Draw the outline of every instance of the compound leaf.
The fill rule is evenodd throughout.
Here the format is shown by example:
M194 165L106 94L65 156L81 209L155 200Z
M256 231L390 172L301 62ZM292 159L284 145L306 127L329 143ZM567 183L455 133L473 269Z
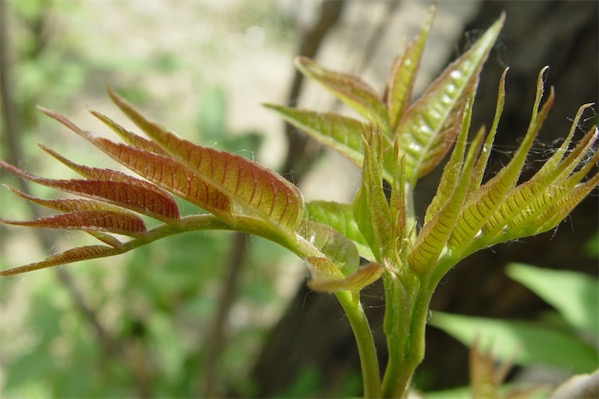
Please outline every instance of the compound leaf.
M540 104L543 93L543 82L544 68L539 75L536 98L531 119L527 133L514 156L507 165L503 168L490 180L470 195L462 210L449 243L455 256L462 256L482 247L481 244L475 244L475 248L465 250L476 237L482 237L486 231L495 229L495 224L488 223L489 219L506 196L515 186L517 182L527 155L553 101L553 90L540 110Z
M114 92L109 92L110 96L118 107L140 128L174 158L188 167L209 184L221 191L243 209L250 214L256 215L268 222L270 226L284 235L291 236L301 219L304 208L302 196L298 189L280 176L252 161L236 155L197 145L177 136L155 123L148 120L123 99L117 96Z
M179 218L178 208L171 197L148 187L147 183L131 177L126 182L115 178L114 180L94 179L83 180L79 179L63 180L48 179L33 175L0 160L0 167L24 179L46 186L74 194L80 195L108 202L149 216L161 220L166 220L173 222ZM126 176L117 172L104 170L108 176Z
M128 145L116 143L94 135L80 129L63 116L44 110L45 113L63 124L90 142L118 162L157 185L194 204L226 220L230 219L231 211L231 202L226 195L205 181L187 166L160 152L154 150L143 141L137 142L149 150ZM59 160L73 168L72 163L60 156ZM80 166L75 170L80 172Z

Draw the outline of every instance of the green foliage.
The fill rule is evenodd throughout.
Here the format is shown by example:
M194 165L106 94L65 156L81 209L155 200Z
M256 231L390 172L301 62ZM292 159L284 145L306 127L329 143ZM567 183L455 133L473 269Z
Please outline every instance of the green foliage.
M525 366L532 365L546 365L563 370L569 373L588 373L593 371L599 366L599 349L595 338L597 334L599 309L599 293L597 289L599 282L596 278L576 272L561 270L549 270L522 264L511 264L507 269L507 274L534 292L557 310L536 322L500 320L434 312L429 324L446 332L468 346L479 345L493 355L497 359Z
M593 371L597 366L599 359L597 352L593 347L582 342L569 334L554 330L542 325L535 326L528 323L515 321L500 321L482 318L443 314L439 312L435 312L429 324L441 328L469 346L480 336L484 338L483 345L491 350L498 359L507 360L513 359L516 364L527 365L544 364L563 369L573 373L580 373Z

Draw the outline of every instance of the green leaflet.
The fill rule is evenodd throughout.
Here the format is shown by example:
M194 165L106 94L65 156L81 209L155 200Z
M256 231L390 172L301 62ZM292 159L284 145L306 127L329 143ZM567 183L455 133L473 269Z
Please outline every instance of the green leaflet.
M296 109L288 107L268 104L265 104L265 107L274 111L292 125L305 132L322 144L336 151L347 158L359 167L361 167L363 158L362 139L363 123L355 119L332 113L320 113L312 111Z
M353 211L356 222L363 236L370 247L376 259L380 262L388 250L392 239L392 221L388 203L382 187L382 174L383 138L379 126L371 124L364 132L363 140L364 156L362 175L362 183L353 200Z
M468 184L475 161L475 154L477 153L482 136L478 134L470 146L467 157L465 157L466 147L471 117L471 106L467 106L462 122L455 148L448 163L446 164L437 193L431 204L434 211L427 209L425 225L419 233L413 248L408 257L410 268L421 276L426 276L433 271L438 261L439 257L446 248L446 244L451 234L463 204Z
M537 219L535 224L536 228L532 231L527 231L521 236L523 237L542 233L553 229L566 218L571 211L599 185L599 174L597 174L584 183L578 185L569 192L561 196L558 200L554 200L550 208L546 209Z
M380 278L384 270L381 264L375 263L370 263L359 267L353 274L341 279L314 279L309 282L309 287L316 291L329 292L337 292L347 290L347 291L358 292L365 287L371 284ZM316 269L318 262L326 263L326 258L309 258L308 261L312 269Z
M375 119L383 126L385 130L388 130L387 110L384 104L379 98L377 94L372 87L357 77L352 75L332 71L320 66L313 61L306 57L298 57L296 60L296 66L305 76L321 84L333 94L341 101L345 103L361 115L366 119Z
M531 179L513 189L490 218L488 223L497 226L492 230L486 232L490 242L505 235L502 230L508 223L510 227L509 234L520 237L537 234L544 231L540 228L556 216L562 213L562 209L572 209L578 202L565 199L580 190L584 190L595 187L592 182L581 183L596 162L599 154L592 154L596 138L594 129L590 130L565 157L583 112L588 107L582 106L579 111L574 121L569 135L555 153ZM578 184L582 185L573 191Z
M503 16L493 24L475 45L450 65L446 69L442 74L406 112L396 129L395 133L399 138L401 151L407 155L406 168L409 183L413 186L417 179L428 173L438 164L448 151L458 132L461 120L460 116L471 94L475 91L480 71L498 35L504 20Z
M394 178L390 184L389 213L389 224L390 230L386 233L389 237L389 243L384 252L384 263L388 268L397 272L404 268L407 263L406 256L411 248L412 238L415 237L415 220L410 210L408 210L406 187L405 168L405 156L400 156L397 141L394 142L394 163L393 174Z
M476 165L474 169L470 183L467 191L469 194L478 189L481 185L491 152L494 140L500 120L504 105L505 99L505 81L508 70L507 67L502 74L499 84L497 100L494 118L490 131L484 143Z
M308 241L313 246L317 248L330 260L334 262L337 271L331 271L329 278L340 277L349 275L356 271L359 265L359 253L353 242L333 228L326 225L306 220L304 220L300 225L298 233Z
M472 192L462 210L449 242L450 247L456 260L477 249L482 248L481 244L475 244L471 249L465 250L474 239L481 239L486 231L494 226L487 224L487 221L505 197L516 185L528 152L553 101L553 96L552 92L541 109L540 104L543 93L543 71L539 74L536 97L532 115L527 134L511 161L490 180L477 190Z
M374 256L371 251L362 235L354 218L352 206L353 205L327 201L311 201L306 204L306 216L308 220L328 225L354 242L358 250L361 257L370 260L374 260Z
M392 66L386 93L386 103L391 132L395 131L403 115L404 111L410 104L413 89L426 40L431 28L435 16L436 6L433 6L417 37L410 43L408 47L401 56L397 57Z
M375 263L359 266L359 253L353 242L333 228L326 225L306 220L301 223L298 232L308 243L321 251L322 256L308 256L305 260L310 271L311 277L309 284L311 288L318 291L335 292L347 290L357 292L379 278L383 271L382 265Z

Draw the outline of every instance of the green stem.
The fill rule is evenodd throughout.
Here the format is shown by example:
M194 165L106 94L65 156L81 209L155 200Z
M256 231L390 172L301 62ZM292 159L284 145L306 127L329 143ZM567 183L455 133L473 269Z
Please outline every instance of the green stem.
M381 398L381 378L375 344L370 327L359 298L359 293L354 293L347 291L342 291L335 294L337 298L343 308L347 316L354 334L359 353L363 383L364 398Z
M389 358L382 385L382 396L386 398L403 398L407 396L414 372L424 357L425 343L425 332L431 294L426 287L422 287L415 277L407 283L407 276L403 277L401 282L397 276L389 274L385 278L385 294L387 301L384 327L388 345Z

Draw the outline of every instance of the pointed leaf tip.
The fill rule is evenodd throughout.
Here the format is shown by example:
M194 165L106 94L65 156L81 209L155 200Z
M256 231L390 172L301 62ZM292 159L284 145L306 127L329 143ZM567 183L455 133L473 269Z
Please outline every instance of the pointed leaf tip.
M397 126L395 133L400 141L402 152L407 155L406 171L409 183L414 186L416 180L430 172L444 157L449 150L458 133L462 115L470 97L476 90L480 72L496 40L503 23L503 15L483 35L470 49L446 68L443 72L429 87L426 91L407 111Z
M320 143L344 156L357 166L361 168L363 157L363 153L361 139L363 128L363 123L358 120L333 113L323 113L269 104L265 104L265 107L274 111L286 121L307 134Z
M349 74L337 72L328 69L321 66L309 58L301 56L296 58L295 63L297 68L307 77L317 82L323 86L339 99L365 118L376 118L383 126L388 127L387 111L385 105L381 100L375 90L368 84L356 76Z
M392 133L396 129L398 124L409 105L411 100L413 87L416 80L418 70L428 34L430 31L436 13L437 5L433 5L430 9L429 14L418 35L408 46L402 55L397 57L392 65L391 72L387 86L386 96L388 116Z
M101 245L95 245L91 246L87 246L74 248L51 256L42 261L29 264L1 271L0 272L0 276L10 276L50 267L87 260L105 257L123 253L126 250L119 248L113 248Z
M112 91L110 96L118 107L141 129L175 159L183 164L197 174L204 181L230 198L241 208L248 213L256 215L268 222L271 227L287 235L297 227L302 217L304 208L302 196L299 189L280 176L255 162L239 156L211 148L200 146L179 137L173 133L146 118L131 105Z
M49 187L74 194L108 202L161 220L173 221L179 218L178 209L174 200L157 188L153 189L146 186L151 184L115 171L85 167L71 163L77 167L84 174L90 173L90 179L53 180L31 174L0 160L0 167L24 179Z
M346 290L354 292L358 292L367 286L373 283L380 278L384 270L383 265L376 263L369 263L360 267L352 274L344 278L338 279L311 279L308 286L315 291L332 293Z
M40 218L28 221L17 221L0 219L0 223L20 226L40 228L49 228L54 229L103 231L135 237L140 237L146 234L146 228L142 219L130 213L119 212L110 210L82 210Z

